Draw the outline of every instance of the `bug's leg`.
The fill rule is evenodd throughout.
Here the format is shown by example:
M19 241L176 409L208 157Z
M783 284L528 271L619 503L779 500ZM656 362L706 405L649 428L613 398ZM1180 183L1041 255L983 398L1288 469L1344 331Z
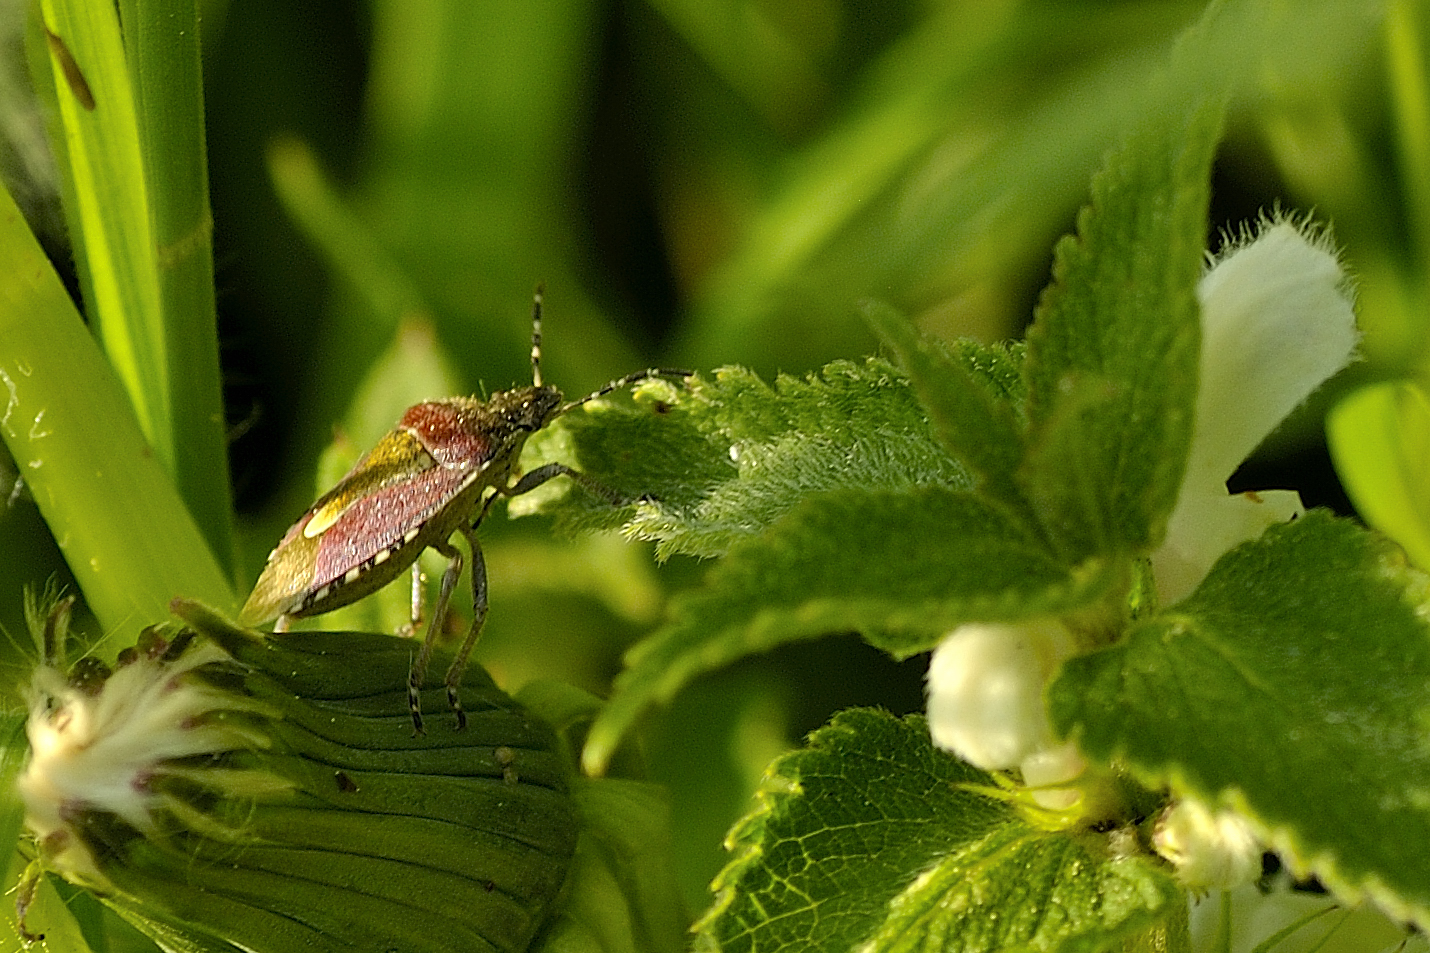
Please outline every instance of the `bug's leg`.
M456 730L463 730L466 725L466 716L460 702L459 692L460 680L482 628L488 607L488 595L487 578L484 556L473 528L463 527L462 531L469 544L472 560L472 565L470 574L473 600L473 616L471 626L448 671L445 680L449 703L456 717Z
M507 496L517 496L532 491L555 477L565 475L614 507L625 505L631 501L615 491L594 480L582 473L560 463L548 463L523 475L518 482L502 492Z
M411 593L411 610L410 621L401 628L398 633L399 637L409 638L415 635L421 625L423 618L425 597L424 586L425 578L422 572L419 559L412 564Z
M273 633L283 633L288 631L292 622L293 616L286 614L282 614L274 621Z
M415 735L424 734L420 694L434 644L442 629L452 593L463 566L463 560L460 551L444 540L431 546L450 561L443 575L438 599L433 609L426 636L415 660L410 669L408 682L409 700Z
M17 917L17 929L25 946L45 940L44 934L31 933L26 926L26 916L35 898L39 886L43 878L44 870L40 859L36 858L26 866L16 890L15 908Z

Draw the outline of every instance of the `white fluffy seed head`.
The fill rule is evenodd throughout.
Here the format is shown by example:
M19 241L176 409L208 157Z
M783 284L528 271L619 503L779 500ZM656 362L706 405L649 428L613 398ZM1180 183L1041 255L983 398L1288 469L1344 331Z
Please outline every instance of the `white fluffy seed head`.
M86 811L114 815L143 834L155 833L154 816L163 799L152 791L152 780L169 771L176 760L251 746L256 739L212 716L215 712L245 708L245 701L191 676L197 668L230 660L226 653L210 642L193 646L174 659L142 656L120 667L101 684L83 688L70 684L64 672L49 663L38 666L32 679L27 730L31 758L17 786L26 810L26 822L51 867L101 887L106 881L73 824Z

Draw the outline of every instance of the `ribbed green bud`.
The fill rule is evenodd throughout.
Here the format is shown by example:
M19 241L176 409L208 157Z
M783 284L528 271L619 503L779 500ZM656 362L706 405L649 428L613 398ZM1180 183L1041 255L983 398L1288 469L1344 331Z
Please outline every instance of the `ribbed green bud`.
M167 635L152 630L110 673L87 663L67 669L49 659L34 674L30 717L31 761L20 786L43 865L94 891L167 949L294 951L523 951L542 926L566 878L579 829L555 735L504 694L481 671L470 671L461 692L469 723L463 732L437 718L426 735L414 737L405 687L411 646L390 636L302 631L269 638L232 626L196 604L175 605L189 626ZM446 711L445 694L437 688L426 701L430 711Z

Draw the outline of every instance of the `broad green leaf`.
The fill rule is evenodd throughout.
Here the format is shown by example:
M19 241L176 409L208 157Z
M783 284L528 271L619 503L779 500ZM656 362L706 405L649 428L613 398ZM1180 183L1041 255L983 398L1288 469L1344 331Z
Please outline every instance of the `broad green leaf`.
M1124 762L1150 783L1170 783L1176 791L1243 811L1296 868L1314 873L1349 901L1367 895L1397 917L1430 924L1430 857L1422 848L1430 839L1430 750L1423 739L1430 720L1430 631L1424 617L1425 577L1407 570L1393 545L1347 522L1315 511L1227 554L1179 610L1134 626L1124 644L1068 662L1050 691L1050 709L1057 729L1073 735L1090 756Z
M1104 836L1041 833L1020 820L1006 805L968 789L993 784L989 776L932 747L924 720L917 716L901 720L880 712L850 709L812 736L808 747L779 760L770 770L758 809L733 830L726 844L737 855L716 880L717 900L698 927L698 949L742 953L803 949L826 951L898 951L1101 950L1114 940L1150 929L1180 909L1182 892L1157 862L1113 851Z
M1077 236L1064 238L1056 248L1053 284L1046 290L1028 335L1027 378L1032 451L1022 478L1051 536L1072 556L1148 550L1159 541L1176 498L1190 441L1198 365L1199 315L1195 292L1205 249L1210 168L1220 130L1222 106L1199 103L1153 115L1113 152L1093 183L1092 203L1079 215Z
M1186 903L1183 891L1157 863L1144 856L1116 856L1106 841L1041 831L1014 822L923 871L917 881L892 900L887 919L861 951L872 953L990 953L1020 947L1066 951L1102 951L1113 938L1133 937L1150 929Z
M944 487L920 487L907 490L840 490L809 496L763 534L737 546L711 571L706 588L675 604L672 622L628 653L628 669L617 680L615 694L593 728L584 756L588 769L599 770L619 738L646 706L669 698L692 677L748 654L838 631L856 630L880 647L901 658L932 647L953 625L972 620L1013 620L1078 609L1105 593L1115 572L1096 560L1070 570L997 508L968 492Z
M1327 436L1337 471L1358 511L1365 520L1401 544L1418 567L1430 569L1430 497L1424 477L1430 470L1430 403L1421 387L1413 382L1386 382L1364 386L1341 401L1327 418Z
M584 494L570 494L552 510L566 525L622 527L629 536L658 540L658 554L719 555L737 541L754 536L810 492L838 487L966 481L961 469L934 444L919 407L902 376L885 362L871 360L863 365L836 361L815 378L780 377L773 388L742 368L723 368L710 379L691 377L684 386L658 383L642 387L636 404L605 400L565 417L530 441L522 462L528 467L559 458L626 496L643 499L634 509L613 509ZM881 442L868 439L870 430L885 437Z
M583 828L566 886L565 901L555 920L533 944L532 953L676 953L685 948L687 921L670 867L670 810L662 789L652 784L612 779L579 780L572 793L580 812Z

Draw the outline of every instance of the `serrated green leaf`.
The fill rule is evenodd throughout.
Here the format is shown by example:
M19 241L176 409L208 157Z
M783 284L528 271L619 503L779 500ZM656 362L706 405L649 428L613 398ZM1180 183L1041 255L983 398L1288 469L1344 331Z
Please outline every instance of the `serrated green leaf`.
M864 308L865 319L897 356L922 404L928 409L936 434L949 452L965 462L985 483L1011 479L1022 457L1022 437L1019 417L1023 394L1011 392L1023 384L1016 374L1021 362L999 349L985 348L964 340L948 346L933 338L920 335L908 320L881 303L867 303ZM973 374L974 361L959 362L949 349L956 348L962 352L969 347L987 352L989 365L1000 359L1013 374L1001 374L1001 393Z
M844 490L810 496L761 536L735 547L710 574L707 587L675 605L672 622L631 651L612 698L592 729L584 756L588 768L598 771L622 734L648 705L669 698L692 677L748 654L838 631L856 631L899 658L930 648L952 627L965 621L1009 621L1078 609L1102 595L1111 584L1116 568L1094 560L1070 570L1001 510L969 492L941 487L922 487L906 491Z
M1045 292L1029 335L1026 369L1032 450L1021 478L1049 533L1070 556L1147 550L1160 540L1178 491L1191 435L1200 330L1195 290L1203 259L1211 162L1218 139L1223 109L1220 102L1158 112L1113 153L1093 183L1092 204L1079 215L1077 236L1063 239L1055 251L1054 282Z
M870 953L988 953L1014 948L1055 949L1063 953L1103 951L1111 940L1141 934L1186 901L1182 890L1159 864L1143 856L1113 856L1101 840L1041 832L1016 822L999 829L925 870L914 884L891 901L887 920L861 950Z
M1213 804L1225 803L1248 815L1289 859L1350 899L1368 895L1396 916L1430 924L1430 803L1430 755L1426 685L1430 683L1430 631L1424 617L1425 577L1408 571L1395 547L1346 521L1315 511L1227 554L1179 610L1134 626L1124 644L1068 662L1051 689L1050 712L1060 732L1070 732L1091 757L1124 761L1150 782L1164 782Z
M864 308L865 318L886 345L893 349L930 416L938 439L950 454L965 463L978 479L981 492L1006 504L1020 516L1028 512L1028 504L1014 480L1025 454L1023 427L1020 418L1023 382L1020 377L1003 375L998 391L989 386L993 375L989 369L1014 370L1021 363L1003 351L963 341L952 346L956 355L933 338L920 337L908 321L884 305L870 304ZM973 368L982 370L982 380Z
M571 414L532 441L536 448L526 461L562 456L555 441L567 441L566 461L605 485L635 497L649 497L632 509L614 510L573 493L554 512L569 523L621 527L628 536L658 541L657 554L721 555L735 543L757 535L809 495L842 488L905 489L929 485L967 487L971 481L965 468L941 447L907 378L886 361L871 357L861 363L835 361L808 378L780 376L772 387L742 368L722 368L711 379L692 377L684 388L662 385L641 391L659 402L628 410L617 404L592 414Z
M732 831L727 845L738 854L716 881L717 902L698 926L698 949L745 953L798 949L829 951L993 951L1013 948L1091 950L1150 926L1176 910L1181 893L1169 876L1144 858L1112 856L1102 838L1042 833L1019 820L1005 804L970 791L968 785L991 785L989 776L932 747L923 718L898 719L877 711L850 710L813 735L807 748L779 760L768 776L760 808Z

